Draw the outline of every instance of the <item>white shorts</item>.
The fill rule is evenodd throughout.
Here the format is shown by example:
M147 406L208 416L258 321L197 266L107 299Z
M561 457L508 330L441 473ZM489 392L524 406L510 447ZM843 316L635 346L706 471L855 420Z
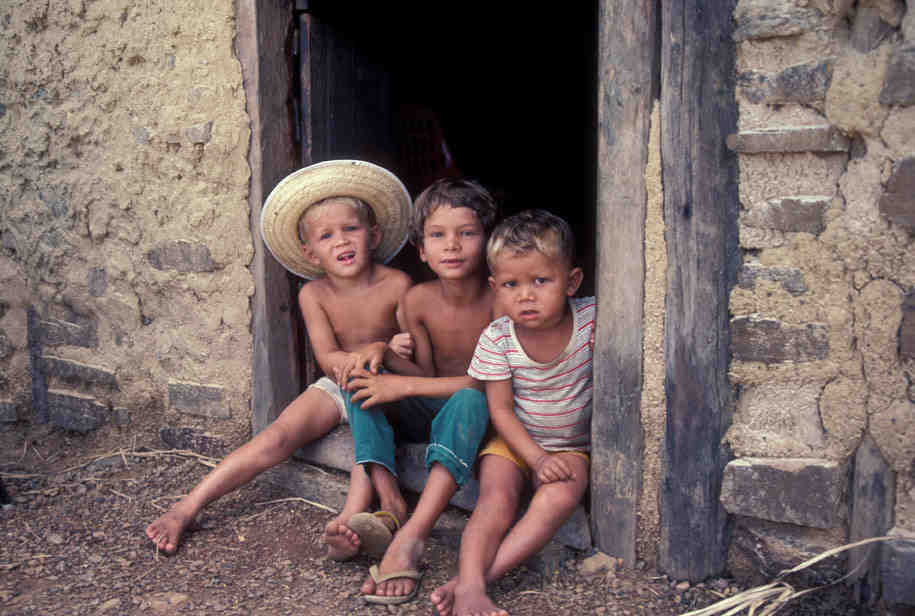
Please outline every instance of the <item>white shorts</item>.
M348 418L346 412L345 402L341 391L338 385L330 378L324 376L317 381L309 385L308 389L312 388L316 388L324 392L331 397L338 409L340 416L339 424L343 424L348 423Z

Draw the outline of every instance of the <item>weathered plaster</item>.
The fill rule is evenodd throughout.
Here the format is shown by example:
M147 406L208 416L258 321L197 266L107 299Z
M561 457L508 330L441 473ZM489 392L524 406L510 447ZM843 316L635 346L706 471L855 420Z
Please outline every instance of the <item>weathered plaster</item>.
M57 5L16 0L0 8L0 79L3 105L0 114L0 257L19 269L22 285L0 285L0 299L23 309L31 304L40 314L76 313L97 323L96 347L62 346L52 349L61 358L100 365L116 374L121 386L100 403L144 410L130 415L140 424L157 427L163 423L169 377L226 387L225 401L234 418L219 425L186 416L170 418L175 423L211 428L238 442L247 434L251 343L248 305L254 282L246 267L253 253L247 202L249 129L240 67L232 48L235 30L233 1L168 3L161 0L74 0ZM209 271L158 270L149 252L178 239L206 247L213 265ZM29 381L16 376L13 397L28 398ZM17 345L17 366L27 350Z
M661 479L661 459L666 420L665 368L664 349L664 328L667 252L664 234L663 199L663 186L661 180L660 141L660 114L657 102L652 110L648 161L644 174L647 196L645 228L645 278L643 340L643 380L641 410L644 438L643 487L639 504L640 508L637 551L643 560L652 563L657 562L657 548L660 535L660 514L658 508L658 496Z

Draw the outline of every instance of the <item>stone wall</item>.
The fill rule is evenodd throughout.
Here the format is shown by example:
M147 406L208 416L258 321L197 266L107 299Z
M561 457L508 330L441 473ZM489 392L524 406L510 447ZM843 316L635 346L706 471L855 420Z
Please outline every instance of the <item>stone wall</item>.
M731 378L739 394L733 424L726 436L736 458L725 471L722 501L735 518L730 561L732 570L747 577L764 577L807 556L858 538L894 532L915 537L915 357L912 338L915 321L915 11L902 0L741 0L737 9L739 133L731 136L728 145L740 154L740 240L743 261L737 286L731 296L732 353ZM882 562L896 562L884 579L886 600L904 602L903 589L892 584L894 566L914 567L894 545L882 549ZM860 562L863 554L853 554L849 564ZM870 566L879 568L880 556Z
M0 370L0 421L47 421L89 435L100 445L124 432L152 442L164 424L183 428L162 433L167 436L195 434L214 451L245 438L249 431L251 344L249 299L255 287L247 266L254 254L248 219L248 151L250 134L241 69L234 52L235 8L232 0L171 2L164 0L10 0L0 8Z

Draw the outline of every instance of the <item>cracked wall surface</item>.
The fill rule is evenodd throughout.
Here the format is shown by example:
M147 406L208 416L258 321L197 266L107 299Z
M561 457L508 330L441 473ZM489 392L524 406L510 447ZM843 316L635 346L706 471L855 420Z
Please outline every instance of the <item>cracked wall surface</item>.
M63 2L13 0L0 7L0 307L0 331L9 344L0 357L0 405L9 421L43 416L72 430L88 426L103 440L125 429L152 437L164 423L197 428L236 442L248 435L251 351L249 298L255 287L247 266L253 255L247 200L249 127L240 65L234 54L235 8L232 0L172 2L161 0L70 0ZM177 382L191 387L191 396L175 396ZM110 384L103 389L95 385L97 377Z
M915 289L915 191L909 162L915 154L915 69L910 59L914 49L912 5L900 0L742 0L737 7L739 134L729 141L740 156L742 277L730 298L733 328L731 378L739 393L734 421L726 437L737 459L750 460L755 473L734 474L735 488L728 498L733 511L747 516L747 503L741 501L742 477L760 477L786 459L804 460L805 469L838 462L849 520L837 518L831 534L836 545L856 536L864 514L851 500L865 479L851 472L866 436L876 445L865 453L886 466L881 473L896 495L882 504L898 532L915 533L912 485L915 454L915 401L912 387L915 364L906 347L907 300ZM757 523L740 517L736 535L766 536L776 545L790 534L798 545L797 531L783 525L788 522L760 512L758 518L777 523L760 531ZM731 563L752 578L747 555L734 541ZM882 533L890 529L873 527L869 532Z

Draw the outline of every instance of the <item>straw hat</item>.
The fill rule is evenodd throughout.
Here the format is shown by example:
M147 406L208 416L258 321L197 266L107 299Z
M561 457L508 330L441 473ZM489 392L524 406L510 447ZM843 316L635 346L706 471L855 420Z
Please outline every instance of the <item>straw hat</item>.
M302 214L313 204L326 198L337 196L355 197L363 201L373 209L381 236L379 244L374 252L375 260L387 262L400 251L407 239L412 203L409 193L399 179L389 171L372 163L356 160L332 160L305 167L288 175L273 189L267 198L261 213L261 231L265 243L276 259L289 271L307 279L323 276L323 270L306 259L298 233L298 222Z

